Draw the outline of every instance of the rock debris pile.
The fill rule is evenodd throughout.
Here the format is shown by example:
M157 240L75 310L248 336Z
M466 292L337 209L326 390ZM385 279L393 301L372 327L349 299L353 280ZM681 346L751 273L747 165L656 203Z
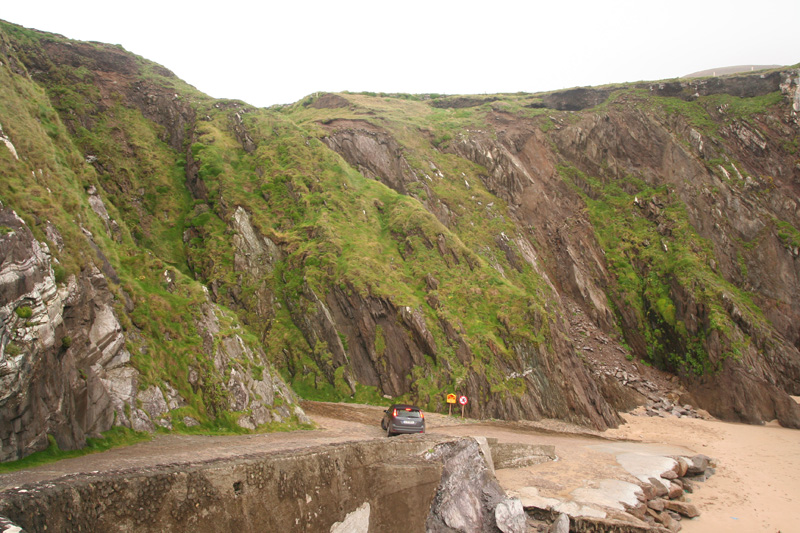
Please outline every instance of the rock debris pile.
M567 505L563 502L550 502L545 498L540 498L538 503L522 500L529 517L529 530L544 533L579 531L614 532L623 531L652 532L664 533L682 531L682 520L697 518L700 514L697 507L687 500L686 494L693 493L696 481L703 482L715 472L715 461L704 455L696 455L691 457L677 456L670 458L672 466L657 477L639 473L639 490L635 491L636 504L623 502L625 512L596 505Z
M636 410L632 414L663 417L667 416L701 418L701 414L690 404L679 404L675 401L682 395L672 388L677 379L674 375L667 378L659 376L658 371L651 368L644 369L637 363L628 360L629 354L618 342L601 331L576 304L568 305L572 315L570 319L570 331L572 336L583 355L584 359L590 366L593 375L597 378L614 380L620 385L634 391L641 396L645 407L644 411ZM652 380L645 377L646 373L652 375Z

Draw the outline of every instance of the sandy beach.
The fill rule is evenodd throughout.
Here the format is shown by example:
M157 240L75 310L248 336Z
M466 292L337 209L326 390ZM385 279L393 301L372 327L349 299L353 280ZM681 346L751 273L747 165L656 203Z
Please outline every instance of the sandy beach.
M719 421L669 417L665 418L625 415L627 423L619 428L607 432L609 436L683 446L716 459L718 463L715 475L697 488L690 500L699 507L701 515L697 520L683 520L683 531L687 533L723 531L733 533L769 532L794 533L800 532L800 431L781 427L774 422L761 426L727 423Z

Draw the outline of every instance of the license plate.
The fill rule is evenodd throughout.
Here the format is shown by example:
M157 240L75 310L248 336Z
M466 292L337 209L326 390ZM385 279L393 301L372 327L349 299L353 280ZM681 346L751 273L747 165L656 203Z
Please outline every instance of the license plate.
M417 424L414 421L404 420L403 423L406 424L412 425Z

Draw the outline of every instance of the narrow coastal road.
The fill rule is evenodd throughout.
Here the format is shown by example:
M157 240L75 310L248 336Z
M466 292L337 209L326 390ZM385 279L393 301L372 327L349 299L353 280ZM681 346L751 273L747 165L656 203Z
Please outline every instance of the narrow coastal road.
M800 532L796 511L800 496L794 477L800 468L800 431L781 428L772 423L764 427L724 423L719 421L625 415L627 423L618 429L601 433L556 421L522 422L476 421L426 412L428 433L450 436L485 436L502 442L554 446L558 460L523 468L497 470L498 481L506 491L521 498L576 502L577 506L593 505L585 496L609 480L618 483L636 483L634 476L623 468L619 460L620 454L663 455L705 453L719 459L718 473L689 496L700 508L701 518L683 521L684 531L709 531L721 528L733 532L763 531ZM79 473L103 472L226 459L271 452L297 450L329 444L387 438L379 426L383 408L367 405L306 402L302 406L319 428L314 430L232 436L157 435L152 441L58 462L0 476L0 490ZM414 435L395 438L412 439Z
M350 441L385 438L385 433L379 428L383 411L382 407L354 404L337 404L318 402L304 402L303 406L309 416L317 424L318 429L286 432L225 436L180 435L157 435L150 441L44 465L21 471L0 475L0 490L37 482L51 480L70 474L152 467L159 465L197 462L228 458L272 451L282 451ZM498 438L502 441L557 445L559 449L571 449L573 444L603 442L599 433L556 422L527 425L523 423L483 422L426 412L427 432L456 436L477 435ZM603 462L593 461L597 466Z
M380 408L369 408L377 411L378 415L371 425L309 414L320 429L257 434L221 436L183 435L175 434L157 435L150 441L71 459L67 459L21 471L0 475L0 490L36 482L52 480L70 474L143 468L169 464L197 462L228 458L272 451L283 451L348 441L380 438L384 435L379 426ZM357 414L360 408L354 405L353 412Z

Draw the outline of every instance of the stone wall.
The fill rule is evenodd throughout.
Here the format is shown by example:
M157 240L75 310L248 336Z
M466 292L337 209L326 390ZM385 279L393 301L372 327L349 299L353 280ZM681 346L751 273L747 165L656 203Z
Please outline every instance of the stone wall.
M517 500L509 500L499 486L476 439L423 436L408 436L348 443L190 464L177 464L99 474L81 474L0 492L0 514L29 532L48 531L108 531L165 532L198 530L203 532L298 531L398 532L421 531L499 531L495 507L512 508ZM518 516L503 516L504 523L525 522L521 504ZM476 501L462 499L461 494L470 494Z

